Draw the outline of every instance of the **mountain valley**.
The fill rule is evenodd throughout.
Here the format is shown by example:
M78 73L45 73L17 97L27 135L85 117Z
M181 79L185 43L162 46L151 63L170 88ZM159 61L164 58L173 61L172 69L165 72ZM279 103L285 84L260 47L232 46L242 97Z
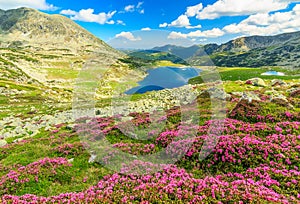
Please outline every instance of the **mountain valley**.
M275 36L254 36L238 38L221 45L213 44L186 46L166 45L148 50L118 51L68 18L57 14L51 15L25 7L5 11L0 9L0 203L48 204L57 203L196 203L300 203L300 66L300 32L286 33ZM153 69L162 70L158 75L143 85L143 81ZM166 81L179 83L175 88L168 88ZM131 94L124 94L133 87L137 87Z

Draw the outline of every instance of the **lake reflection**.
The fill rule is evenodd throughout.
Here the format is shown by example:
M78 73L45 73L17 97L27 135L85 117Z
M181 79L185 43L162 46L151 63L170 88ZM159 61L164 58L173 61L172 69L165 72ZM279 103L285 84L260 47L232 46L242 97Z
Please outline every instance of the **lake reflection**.
M143 93L150 91L154 91L161 90L167 88L174 88L182 86L188 84L188 80L194 77L198 76L201 71L200 69L189 67L184 68L168 67L160 67L154 69L148 70L148 74L143 80L139 82L139 86L133 88L125 92L126 94Z

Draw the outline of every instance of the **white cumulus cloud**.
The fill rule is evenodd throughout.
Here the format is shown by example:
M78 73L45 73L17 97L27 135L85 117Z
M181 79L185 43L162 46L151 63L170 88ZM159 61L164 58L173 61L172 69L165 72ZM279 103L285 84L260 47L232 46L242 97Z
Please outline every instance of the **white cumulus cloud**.
M127 12L133 12L135 10L135 6L133 5L129 5L127 6L123 9Z
M116 38L124 38L130 41L138 41L142 39L140 37L136 37L130 32L124 32L124 31L120 33L115 35Z
M172 31L168 36L167 38L170 39L183 39L187 38L187 34L182 34L184 33Z
M198 38L214 38L223 36L225 33L225 32L218 28L212 28L214 29L203 31L198 30L196 31L191 32L184 34L186 33L176 32L174 31L169 34L168 38L171 39L178 39L193 38L191 39Z
M112 11L107 13L103 12L96 14L94 13L94 9L88 8L90 9L83 9L78 12L71 10L63 10L59 13L66 15L69 15L72 20L76 20L86 22L93 22L101 24L112 24L116 23L112 20L111 19L116 12L117 11Z
M133 12L137 11L138 12L141 14L144 14L145 11L142 7L142 6L144 2L138 2L137 5L129 5L125 6L124 11L122 11L119 13Z
M151 31L151 28L147 27L145 28L140 29L143 31Z
M63 10L59 13L65 15L70 15L68 16L72 15L76 15L77 13L77 12L69 9L67 10Z
M0 0L0 9L8 10L9 9L14 9L22 7L27 7L42 10L55 10L59 9L55 6L46 2L46 0Z
M185 28L189 29L202 28L202 26L201 25L197 25L195 26L186 26Z
M197 15L203 8L203 6L201 2L200 4L198 4L194 6L187 7L186 14L188 17L193 17Z
M225 33L225 32L218 28L212 28L214 29L204 31L196 30L198 31L191 32L186 35L189 37L199 37L214 38L223 36Z
M114 20L110 20L105 23L112 25L116 23L115 22Z
M160 29L161 28L164 28L168 26L168 23L164 22L166 23L159 24Z
M200 28L203 26L199 25L191 26L189 18L194 17L199 14L199 13L203 8L203 7L202 3L196 5L187 7L185 14L180 15L177 19L171 22L170 24L166 23L161 24L158 26L162 28L167 27L180 27L190 29Z
M300 2L300 0L218 0L211 5L204 7L202 3L192 6L186 7L186 12L170 23L163 23L158 26L162 28L167 27L179 27L189 29L201 28L201 25L192 26L190 22L190 18L195 17L200 20L205 19L216 19L225 16L247 16L249 17L239 23L235 23L225 26L223 29L219 28L214 28L210 30L203 31L197 30L189 33L173 32L169 35L172 38L213 38L220 37L226 34L260 35L268 35L286 32L299 31L300 29L300 5L296 4L292 11L284 12L279 12L280 10L288 8L291 3Z
M215 19L224 16L243 16L261 13L268 13L274 11L276 11L287 8L290 3L295 2L299 2L299 0L218 0L218 1L211 5L206 6L202 11L197 14L197 18L200 19Z
M277 12L270 14L258 14L252 15L247 18L239 23L231 24L224 27L223 30L228 33L238 34L251 35L272 35L287 32L292 32L300 30L300 4L297 4L291 11L285 12Z
M202 26L200 25L192 26L190 23L188 16L186 14L182 14L184 15L181 15L175 20L169 24L165 23L159 25L159 27L177 27L181 28L183 27L189 29L201 28Z
M180 16L175 20L168 25L171 27L183 27L190 26L189 18L185 15L182 15Z
M137 8L141 8L141 6L142 6L144 2L138 2L137 6L135 7Z
M117 24L120 25L121 25L125 26L126 24L121 20L117 20Z

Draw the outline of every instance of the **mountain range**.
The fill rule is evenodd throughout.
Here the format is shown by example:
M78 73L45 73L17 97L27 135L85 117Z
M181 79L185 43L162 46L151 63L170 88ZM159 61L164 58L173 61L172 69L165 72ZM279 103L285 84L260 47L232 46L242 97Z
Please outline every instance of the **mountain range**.
M154 61L170 61L174 63L197 65L213 65L231 67L250 67L273 66L282 66L294 68L299 68L300 60L300 32L288 33L272 36L261 36L241 37L220 45L216 44L196 45L189 47L184 47L169 45L154 48L150 51L135 52L132 55L117 51L70 19L61 15L49 15L33 9L27 8L21 8L9 10L0 10L0 80L9 81L25 84L35 84L52 87L72 89L75 80L87 61L93 60L99 64L96 65L105 67L102 73L107 82L99 83L104 87L112 87L114 83L119 83L121 77L130 73L132 77L131 85L137 81L144 74L132 69L138 63L134 61L136 57L143 59L142 63L151 63ZM125 61L127 55L132 58ZM163 51L166 54L158 54Z
M281 66L293 68L300 68L300 32L294 32L292 33L288 33L272 36L259 36L241 37L220 45L216 44L196 45L189 47L184 47L172 45L167 45L160 47L154 47L152 50L172 53L194 65L207 65L211 62L217 66L230 67L250 67L273 66Z

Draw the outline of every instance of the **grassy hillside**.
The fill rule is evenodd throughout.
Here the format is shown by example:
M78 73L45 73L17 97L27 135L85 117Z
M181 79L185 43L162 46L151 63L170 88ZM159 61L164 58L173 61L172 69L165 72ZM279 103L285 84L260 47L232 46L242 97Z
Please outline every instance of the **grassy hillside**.
M222 127L222 133L218 143L211 153L203 160L199 160L199 154L208 133L211 119L210 99L200 93L195 106L188 105L167 110L166 115L159 120L164 129L156 129L156 125L149 129L149 115L145 113L130 113L129 121L119 121L118 116L108 117L98 117L79 124L75 126L67 122L61 122L52 125L46 129L41 129L38 134L28 138L13 137L5 138L8 144L0 148L0 183L0 195L2 202L9 202L35 201L39 203L66 203L70 200L74 203L100 203L153 202L184 203L188 202L223 203L231 202L258 203L273 203L282 202L295 203L299 202L299 185L300 127L299 122L300 116L299 93L295 92L300 85L299 78L285 80L288 85L271 87L269 80L265 80L267 87L259 87L250 85L243 81L229 80L235 77L234 73L248 73L247 77L252 77L253 70L238 68L233 69L221 68L220 72L223 78L229 77L224 84L225 90L230 96L223 108L226 113L226 118ZM88 162L90 158L90 153L86 147L80 132L84 131L90 133L97 130L101 132L110 144L114 146L115 150L136 155L136 161L130 162L121 174L106 167L108 163L120 158L109 151L101 152L102 156L92 163ZM167 146L178 145L174 150L166 154L180 154L181 141L184 137L187 143L190 133L195 131L196 137L191 141L192 147L173 165L165 165L161 171L140 176L127 174L138 171L144 172L144 168L150 169L159 167L154 164L138 161L138 157L161 151ZM195 126L187 126L181 123L181 115L191 113L199 110L200 116L199 124ZM131 121L139 137L148 136L146 140L134 139L124 132L120 131L119 127L129 127ZM292 110L285 103L271 102L270 91L275 91L287 98L288 102L294 106ZM234 92L250 92L258 96L261 100L250 102L240 101L241 96ZM39 93L38 89L29 85L15 88L29 91L28 94ZM195 90L201 92L206 90L206 85L194 85ZM101 140L94 140L93 134L85 140L90 144ZM14 124L4 123L6 129L12 128ZM152 96L147 93L144 97L149 101ZM35 97L33 94L28 100L34 101ZM43 114L42 109L37 108L39 114ZM17 106L13 105L9 110L14 110ZM95 142L89 143L89 138ZM33 112L33 116L39 115Z
M296 79L300 79L300 76L298 71L296 70L292 70L276 67L257 68L229 67L221 67L217 69L220 76L223 81L228 81L245 80L257 77L270 80L273 79L289 80ZM210 73L210 71L203 71L200 76L190 79L189 82L191 84L196 84L203 83L203 81L201 75L203 76ZM285 76L273 76L261 75L261 74L266 72L272 70L285 73Z

